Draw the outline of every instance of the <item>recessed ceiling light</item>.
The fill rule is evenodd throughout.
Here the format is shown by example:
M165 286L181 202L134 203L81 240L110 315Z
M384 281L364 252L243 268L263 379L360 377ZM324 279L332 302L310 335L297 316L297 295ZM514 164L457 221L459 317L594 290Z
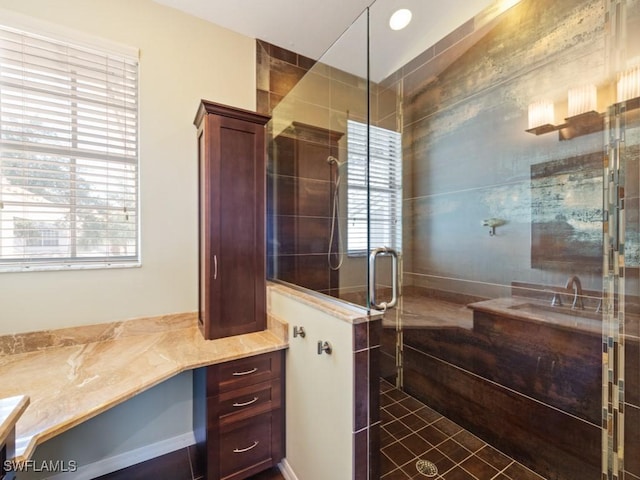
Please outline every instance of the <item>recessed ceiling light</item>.
M406 27L410 23L412 16L412 12L407 9L399 9L392 14L389 21L389 25L392 30L400 30Z

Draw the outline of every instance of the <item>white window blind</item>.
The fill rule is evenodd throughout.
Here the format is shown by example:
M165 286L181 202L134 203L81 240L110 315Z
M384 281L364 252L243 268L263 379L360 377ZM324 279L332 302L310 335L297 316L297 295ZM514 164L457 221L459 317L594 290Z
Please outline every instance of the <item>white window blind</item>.
M348 255L368 254L367 233L370 235L371 248L386 246L401 251L402 244L402 149L400 133L374 126L369 126L369 143L367 139L367 124L349 120L347 125L348 173L348 191L347 196L348 206L347 239ZM369 185L369 206L370 224L368 229L367 222L367 181ZM368 142L370 159L367 173L367 148Z
M137 264L139 260L138 207L138 62L136 57L104 52L0 26L0 271L83 266L101 267Z

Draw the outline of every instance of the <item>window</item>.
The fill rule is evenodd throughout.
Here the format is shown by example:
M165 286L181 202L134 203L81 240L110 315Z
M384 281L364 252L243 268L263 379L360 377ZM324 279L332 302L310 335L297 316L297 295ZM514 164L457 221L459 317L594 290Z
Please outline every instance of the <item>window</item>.
M0 26L0 271L16 271L32 269L123 266L139 264L138 177L138 54L102 51Z
M370 235L371 247L386 246L400 251L402 246L402 150L400 133L377 127L369 126L370 144L369 186L370 204ZM367 125L349 120L347 128L348 156L348 189L347 198L348 204L347 243L349 255L359 255L368 254L367 233Z

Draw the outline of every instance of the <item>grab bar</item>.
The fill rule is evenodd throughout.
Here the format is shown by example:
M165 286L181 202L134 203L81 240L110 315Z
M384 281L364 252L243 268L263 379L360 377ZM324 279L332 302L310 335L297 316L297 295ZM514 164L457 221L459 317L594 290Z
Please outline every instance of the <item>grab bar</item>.
M387 247L379 247L372 250L369 256L369 290L370 306L375 309L384 311L389 308L396 306L398 298L398 255L395 250ZM388 302L382 302L378 304L376 300L376 259L378 255L389 255L392 259L392 299Z

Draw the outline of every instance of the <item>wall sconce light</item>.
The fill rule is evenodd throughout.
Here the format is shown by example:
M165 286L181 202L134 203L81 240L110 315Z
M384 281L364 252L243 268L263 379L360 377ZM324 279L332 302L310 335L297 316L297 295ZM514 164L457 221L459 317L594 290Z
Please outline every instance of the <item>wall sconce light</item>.
M575 88L568 89L568 116L569 118L590 112L595 112L597 109L597 90L595 85L586 85Z
M558 130L559 140L568 140L583 135L594 133L604 129L604 113L597 112L597 102L598 94L596 85L589 84L569 89L567 106L568 116L562 124L554 124L554 103L547 100L541 100L530 104L528 112L529 122L529 128L525 131L536 135L540 135ZM617 87L617 105L624 103L625 110L632 110L640 108L640 64L619 73Z
M526 131L537 135L555 130L554 123L555 120L554 115L554 107L553 102L546 100L539 100L530 104L528 110L529 129Z
M554 131L559 131L559 140L567 140L578 136L601 131L604 127L603 114L597 113L597 89L595 85L590 84L568 89L568 116L563 124L554 124L553 102L547 101L538 101L529 105L529 128L525 131L537 135L545 134Z

